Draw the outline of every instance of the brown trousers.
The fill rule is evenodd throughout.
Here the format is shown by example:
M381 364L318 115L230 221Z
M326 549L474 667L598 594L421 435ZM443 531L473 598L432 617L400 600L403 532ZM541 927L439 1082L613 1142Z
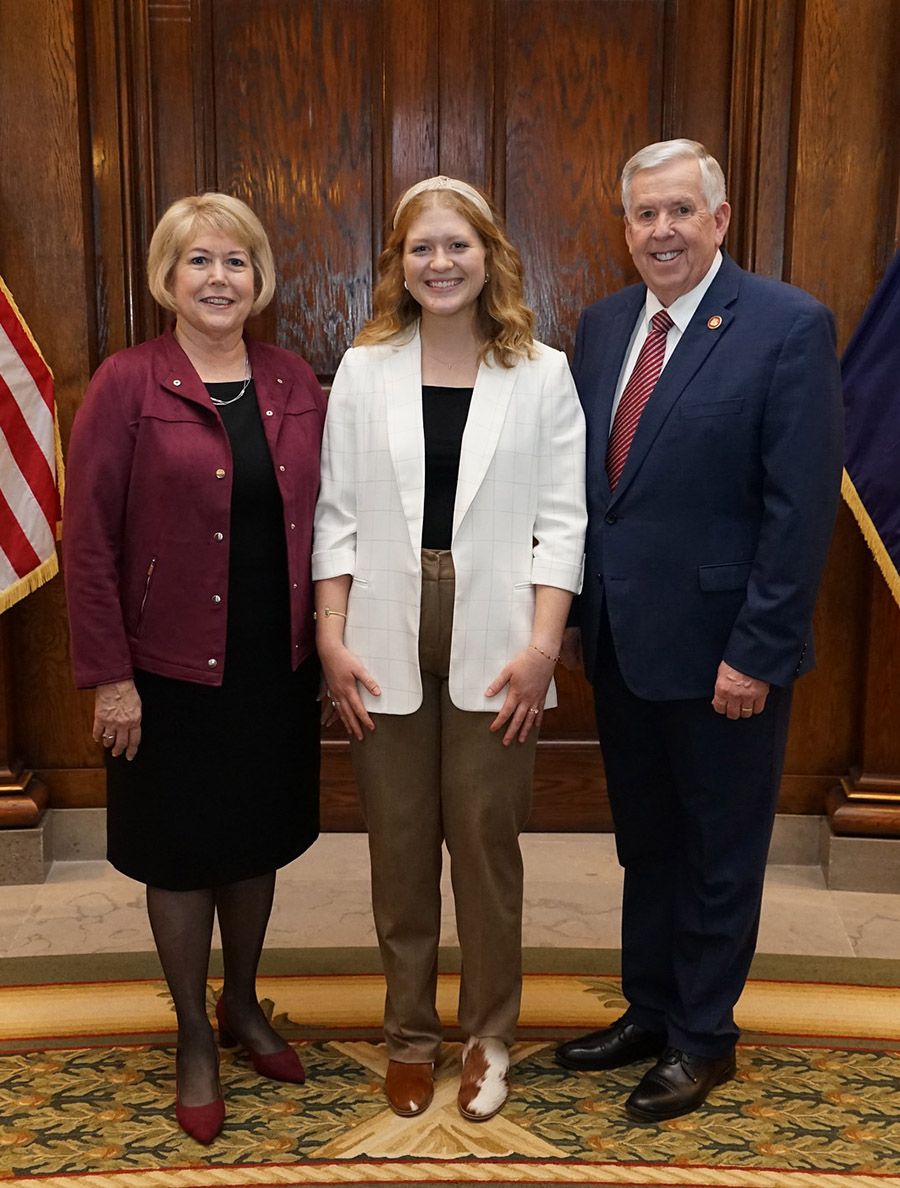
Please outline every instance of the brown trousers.
M353 763L369 837L373 909L387 987L384 1029L389 1058L410 1063L435 1060L443 1034L435 1005L441 913L440 884L443 840L448 846L462 964L458 1019L464 1033L513 1041L521 997L521 935L523 872L518 836L530 812L536 731L522 744L501 745L502 732L493 734L487 729L496 714L461 711L449 700L448 676L455 579L450 552L422 550L423 576L419 653L424 703L411 715L374 714L375 729L361 743L351 738Z

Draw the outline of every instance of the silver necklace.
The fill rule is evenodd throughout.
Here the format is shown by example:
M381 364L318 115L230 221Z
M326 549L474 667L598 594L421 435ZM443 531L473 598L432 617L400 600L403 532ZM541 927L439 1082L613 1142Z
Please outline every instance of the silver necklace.
M218 407L228 406L240 400L245 393L252 377L252 370L249 359L249 355L245 353L245 365L246 377L242 387L236 396L225 400L210 396L211 402Z

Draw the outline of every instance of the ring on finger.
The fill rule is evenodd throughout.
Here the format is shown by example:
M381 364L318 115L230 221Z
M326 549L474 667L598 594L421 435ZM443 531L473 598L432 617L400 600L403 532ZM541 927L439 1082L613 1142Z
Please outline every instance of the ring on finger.
M102 735L102 739L105 741L111 741L115 739L115 735L111 733L105 732Z
M540 707L531 707L529 712L535 715L539 714L540 712Z
M332 704L333 707L338 708L341 706L341 702L337 700L332 700L331 704Z
M752 707L746 706L741 706L740 711L741 715L746 716L750 716L754 713Z

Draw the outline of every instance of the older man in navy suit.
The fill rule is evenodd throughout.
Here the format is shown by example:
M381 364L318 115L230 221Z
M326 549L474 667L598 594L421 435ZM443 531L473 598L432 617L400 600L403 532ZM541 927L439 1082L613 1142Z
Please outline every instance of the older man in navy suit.
M735 1072L735 1007L755 949L766 858L779 788L794 679L814 665L809 624L834 522L841 475L841 403L833 321L829 311L800 289L744 272L720 250L731 217L721 168L698 142L676 139L648 146L629 160L621 177L626 241L643 282L588 307L578 327L573 370L588 422L588 528L584 590L577 609L585 668L591 682L624 881L622 963L627 1012L612 1026L560 1045L556 1056L566 1068L603 1070L657 1057L625 1103L628 1114L641 1121L660 1121L691 1112Z

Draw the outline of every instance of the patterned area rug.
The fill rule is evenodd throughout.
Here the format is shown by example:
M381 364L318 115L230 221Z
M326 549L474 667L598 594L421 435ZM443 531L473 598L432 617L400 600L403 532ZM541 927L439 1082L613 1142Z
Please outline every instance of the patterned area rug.
M384 986L378 975L350 971L374 966L371 953L344 954L341 973L320 972L328 957L280 953L259 986L278 1028L297 1045L309 1076L302 1088L259 1079L240 1052L222 1054L222 1080L228 1112L222 1135L205 1149L178 1130L172 1106L174 1087L173 1015L164 984L152 977L111 978L114 958L91 959L104 981L78 980L85 967L53 968L53 981L36 964L5 970L8 985L0 989L0 1182L60 1188L159 1188L329 1184L514 1183L771 1188L900 1188L900 1001L896 962L830 963L832 979L856 972L857 982L784 980L770 969L749 983L738 1012L744 1031L737 1078L715 1091L701 1111L662 1125L642 1126L629 1121L621 1106L642 1071L641 1067L588 1076L565 1072L552 1060L555 1039L612 1021L624 1006L612 955L570 955L556 951L543 962L559 971L526 974L521 1036L513 1054L512 1095L502 1113L486 1124L465 1123L456 1110L460 1048L453 1031L457 977L452 971L441 974L438 1001L451 1038L441 1051L433 1106L417 1119L399 1119L387 1108L380 1090L387 1060L378 1035ZM292 964L316 970L299 976L276 972ZM221 982L211 977L208 1004L213 1007ZM530 953L528 966L535 969L542 955Z

